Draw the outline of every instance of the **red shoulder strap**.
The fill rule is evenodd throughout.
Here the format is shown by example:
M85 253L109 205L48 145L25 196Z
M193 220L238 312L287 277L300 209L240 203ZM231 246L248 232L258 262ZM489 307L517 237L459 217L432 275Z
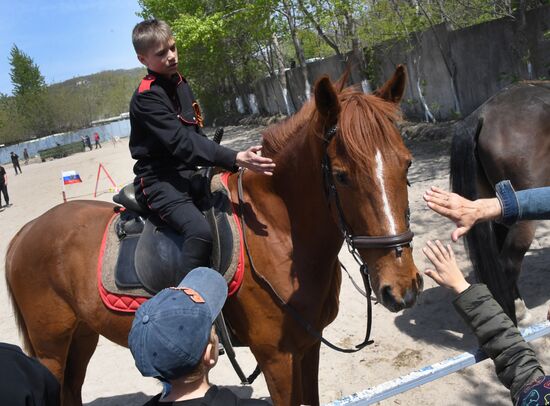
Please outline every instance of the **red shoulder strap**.
M138 93L141 93L145 91L150 90L150 88L152 84L156 79L155 75L149 74L143 78L140 84L138 89Z

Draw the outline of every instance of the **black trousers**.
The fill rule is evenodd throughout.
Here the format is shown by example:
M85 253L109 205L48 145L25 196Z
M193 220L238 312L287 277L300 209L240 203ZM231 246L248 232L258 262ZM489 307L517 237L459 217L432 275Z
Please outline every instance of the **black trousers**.
M2 194L7 206L9 203L9 197L7 187L8 186L4 183L0 183L0 188L1 194ZM1 205L1 197L0 199L0 207Z
M135 180L136 192L136 197L140 202L144 203L165 222L184 237L184 248L189 264L189 270L199 266L210 266L210 254L213 240L208 222L201 212L194 203L191 194L191 183L189 179L183 176L171 175L166 177L150 178L139 178Z
M18 169L20 174L21 172L22 174L22 171L20 165L18 161L14 162L13 163L12 161L13 165L16 175L18 174Z

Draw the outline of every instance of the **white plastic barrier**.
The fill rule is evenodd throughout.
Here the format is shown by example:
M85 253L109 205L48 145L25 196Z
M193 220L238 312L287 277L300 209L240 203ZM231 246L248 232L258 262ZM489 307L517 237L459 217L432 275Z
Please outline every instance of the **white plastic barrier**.
M368 389L344 397L328 404L325 406L339 406L348 405L361 406L370 405L440 378L475 364L486 359L488 357L479 349L473 352L467 352L434 364L422 368L409 374ZM528 342L544 336L550 334L550 322L536 324L521 330L524 339Z

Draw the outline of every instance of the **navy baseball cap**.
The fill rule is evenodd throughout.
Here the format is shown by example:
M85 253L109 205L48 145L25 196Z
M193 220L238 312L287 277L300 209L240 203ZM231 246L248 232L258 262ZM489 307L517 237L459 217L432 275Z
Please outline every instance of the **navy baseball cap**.
M222 308L227 296L227 285L225 279L217 272L209 268L202 267L192 270L177 287L164 289L140 306L137 311L128 338L129 347L135 360L136 366L143 376L162 378L166 380L176 379L193 371L200 361L210 338L212 325Z

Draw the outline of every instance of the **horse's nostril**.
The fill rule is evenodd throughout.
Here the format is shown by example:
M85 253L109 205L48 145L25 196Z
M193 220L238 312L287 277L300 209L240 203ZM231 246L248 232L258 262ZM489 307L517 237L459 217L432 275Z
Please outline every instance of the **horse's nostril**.
M388 285L385 285L381 290L382 302L387 305L386 306L395 304L395 300L392 293L392 287Z

